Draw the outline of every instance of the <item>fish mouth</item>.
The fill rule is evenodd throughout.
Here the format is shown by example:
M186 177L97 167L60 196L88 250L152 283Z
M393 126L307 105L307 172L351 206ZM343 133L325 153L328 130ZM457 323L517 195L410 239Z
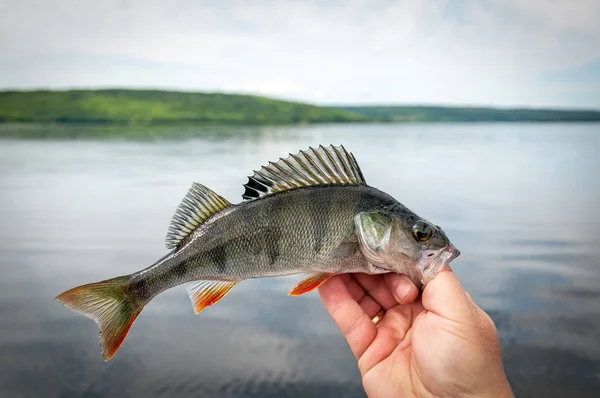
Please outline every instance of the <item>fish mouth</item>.
M424 254L420 263L424 265L421 269L420 273L421 281L424 285L432 279L444 268L461 254L457 248L451 244L450 244L442 249L437 251L437 253L431 251L424 253Z

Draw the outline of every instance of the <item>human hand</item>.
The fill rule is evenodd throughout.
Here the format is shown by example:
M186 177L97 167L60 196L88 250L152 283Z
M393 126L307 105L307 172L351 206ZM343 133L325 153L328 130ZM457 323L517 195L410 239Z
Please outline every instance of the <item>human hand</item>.
M365 391L369 397L513 397L502 363L500 343L495 325L489 316L477 306L463 289L455 275L448 267L427 284L420 298L418 289L408 277L396 274L377 275L357 274L346 274L334 277L319 288L320 295L326 308L344 335L358 363ZM376 326L371 319L383 310L385 314Z

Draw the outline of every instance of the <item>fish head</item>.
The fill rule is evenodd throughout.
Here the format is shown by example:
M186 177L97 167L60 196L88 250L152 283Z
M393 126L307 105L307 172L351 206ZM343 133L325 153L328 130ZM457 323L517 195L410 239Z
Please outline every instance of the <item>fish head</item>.
M460 251L452 244L441 227L435 225L425 219L419 217L403 206L397 205L357 214L355 218L356 231L361 252L368 262L374 266L398 273L406 274L419 286L424 285L429 281L450 262L460 255Z

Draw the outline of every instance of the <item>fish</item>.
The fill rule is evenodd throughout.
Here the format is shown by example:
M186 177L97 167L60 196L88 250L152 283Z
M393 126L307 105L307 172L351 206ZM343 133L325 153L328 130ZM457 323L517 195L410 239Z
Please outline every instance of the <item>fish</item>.
M95 320L100 331L100 343L104 360L109 361L120 348L134 322L144 307L158 294L179 285L187 284L187 291L196 314L220 301L240 282L246 279L305 274L288 295L298 296L314 290L335 275L347 273L385 274L394 273L407 275L421 288L460 254L440 227L419 216L388 194L367 184L354 155L342 146L328 146L318 145L267 163L247 178L241 203L233 204L204 185L194 182L174 212L166 237L167 254L150 266L134 273L76 287L58 295L55 299L71 310Z

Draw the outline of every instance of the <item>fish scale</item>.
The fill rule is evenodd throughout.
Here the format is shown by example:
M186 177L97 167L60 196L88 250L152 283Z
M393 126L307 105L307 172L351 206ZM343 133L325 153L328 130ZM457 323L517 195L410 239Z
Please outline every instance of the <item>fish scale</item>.
M105 360L112 358L123 342L131 326L145 305L155 296L168 289L186 283L196 314L221 300L237 283L246 279L305 273L307 277L295 286L289 295L300 295L313 290L336 274L359 272L373 274L394 272L408 274L418 286L424 284L458 254L441 229L419 217L388 194L368 185L353 155L342 147L320 146L265 165L248 178L241 204L232 204L202 184L194 183L176 210L166 237L166 247L173 250L151 266L135 273L77 287L58 295L57 300L69 308L95 320L100 329L101 344Z
M304 188L287 192L258 201L236 205L230 213L214 222L203 226L181 251L188 272L171 280L161 279L162 286L157 286L159 291L181 283L185 280L210 279L239 281L243 279L311 272L333 272L342 271L345 264L343 259L332 258L329 254L354 231L353 215L364 208L392 203L390 198L381 192L374 193L372 188L350 186L338 187ZM166 261L150 272L161 272L157 275L174 275L166 270L171 261ZM224 249L220 260L227 263L221 265L213 253L220 248ZM248 212L263 215L252 219L245 217ZM146 274L144 278L153 278L152 274ZM213 239L204 239L209 234ZM221 229L224 233L215 233Z

